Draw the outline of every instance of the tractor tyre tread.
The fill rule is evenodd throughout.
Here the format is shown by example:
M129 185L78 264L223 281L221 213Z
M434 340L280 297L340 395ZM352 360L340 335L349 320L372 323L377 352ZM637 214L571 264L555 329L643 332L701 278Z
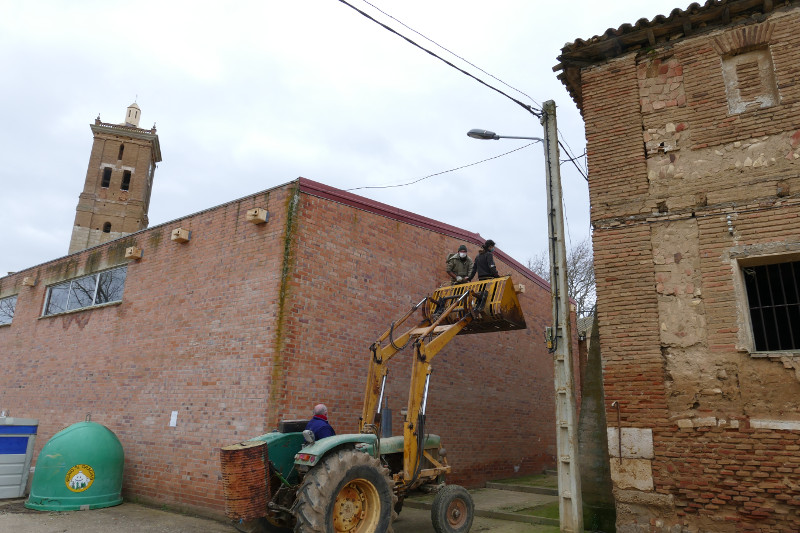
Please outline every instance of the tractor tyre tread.
M472 498L466 489L458 485L445 485L436 495L433 501L431 511L431 519L434 530L438 533L466 533L470 530L474 517L474 504ZM464 502L467 512L467 516L462 525L457 528L452 527L447 518L447 511L450 503L456 499L460 499Z
M338 492L344 484L353 479L351 472L354 468L367 467L374 471L385 483L385 487L376 487L379 492L388 490L391 513L379 525L376 533L393 533L392 523L397 517L394 507L397 501L397 497L393 489L394 485L389 472L378 460L366 453L350 449L341 449L331 453L319 464L306 474L297 492L296 500L292 509L296 520L294 531L298 533L335 533L331 519L327 515Z

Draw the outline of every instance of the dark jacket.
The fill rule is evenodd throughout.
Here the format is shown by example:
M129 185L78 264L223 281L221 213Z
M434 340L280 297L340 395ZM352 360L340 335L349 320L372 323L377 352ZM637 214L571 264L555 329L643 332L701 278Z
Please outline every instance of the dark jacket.
M496 268L492 252L484 251L480 251L473 264L468 280L471 281L477 272L479 280L495 278L500 277L496 269Z
M335 435L335 432L331 425L325 420L315 415L308 423L305 429L313 431L316 440L318 440Z

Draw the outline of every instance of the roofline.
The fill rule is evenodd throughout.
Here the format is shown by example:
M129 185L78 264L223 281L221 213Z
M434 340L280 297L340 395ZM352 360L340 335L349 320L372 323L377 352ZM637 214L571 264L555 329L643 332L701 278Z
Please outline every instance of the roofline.
M638 51L665 45L730 26L762 22L772 11L784 11L796 8L800 0L707 0L704 5L693 3L685 10L675 8L668 16L658 15L651 20L642 17L634 25L624 24L617 29L609 28L601 35L585 40L579 39L565 45L557 58L559 62L552 70L556 72L562 71L558 76L579 108L583 112L581 73L583 68L597 64Z
M345 191L306 178L298 177L299 191L309 195L329 200L428 230L455 238L480 246L485 243L485 239L476 233L407 211ZM550 284L527 267L507 254L496 248L494 255L513 267L530 280L549 291L551 290Z
M345 205L455 238L480 246L486 241L477 233L473 233L454 226L360 196L308 179L300 177L298 179L288 182L184 216L122 236L107 242L16 271L12 274L0 277L0 279L38 268L93 249L105 246L112 242L176 223L223 207L237 203L292 184L297 182L299 192ZM517 270L528 279L550 292L550 284L527 267L497 248L494 255Z

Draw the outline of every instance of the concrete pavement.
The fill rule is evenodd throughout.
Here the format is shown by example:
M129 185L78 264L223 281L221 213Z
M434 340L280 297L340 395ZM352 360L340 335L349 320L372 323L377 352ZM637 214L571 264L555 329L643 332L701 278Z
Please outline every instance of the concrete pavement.
M127 502L115 507L85 511L61 512L42 512L29 510L23 507L23 499L13 500L0 500L0 531L19 533L105 533L111 531L118 533L236 533L235 529L229 524L200 517L186 515ZM556 521L541 518L533 515L534 509L549 505L558 500L554 495L531 492L520 492L526 488L507 485L500 488L487 488L470 490L477 512L470 532L515 533L557 533L559 529ZM394 525L394 533L433 533L430 510L433 495L415 495L404 503L403 509Z

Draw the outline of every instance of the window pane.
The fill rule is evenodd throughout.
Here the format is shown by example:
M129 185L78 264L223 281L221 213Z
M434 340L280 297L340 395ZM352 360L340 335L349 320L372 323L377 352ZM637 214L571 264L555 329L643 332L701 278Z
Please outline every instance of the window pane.
M99 304L111 302L120 301L122 297L126 275L127 267L125 267L104 272L100 274L100 281L98 286L95 304Z
M45 315L60 313L66 311L66 309L69 292L70 282L54 286L49 289L49 295L47 307L45 311Z
M1 299L0 300L0 325L10 324L12 321L14 315L17 295Z
M95 287L96 289L96 275L86 276L72 281L69 301L68 310L73 310L93 305Z

